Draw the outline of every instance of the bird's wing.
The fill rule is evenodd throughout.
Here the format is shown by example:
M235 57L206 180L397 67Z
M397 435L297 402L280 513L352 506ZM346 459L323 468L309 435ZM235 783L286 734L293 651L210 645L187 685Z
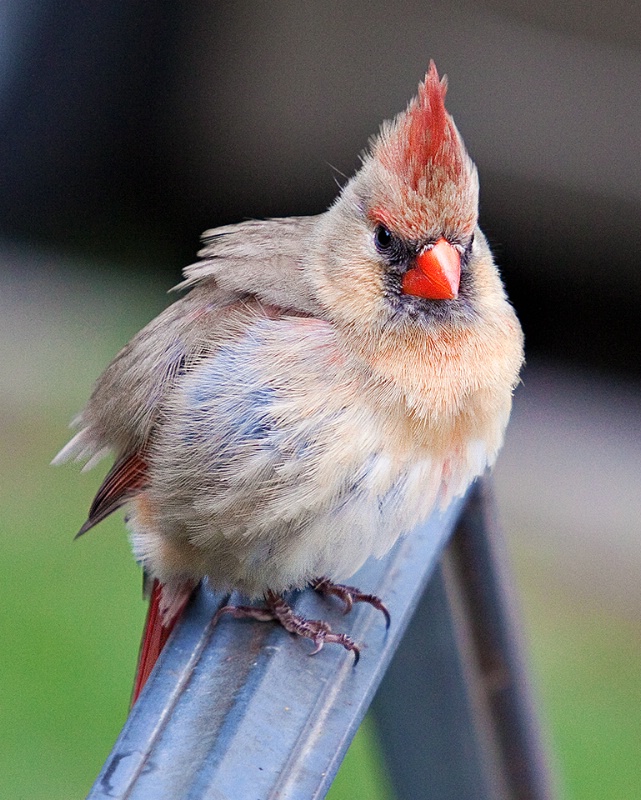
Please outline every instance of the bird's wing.
M147 483L147 464L142 454L134 452L118 459L108 473L100 487L91 505L88 517L76 535L77 539L123 505L145 487Z
M315 316L322 313L301 275L300 257L314 224L314 218L300 218L248 222L216 229L205 234L205 247L200 254L203 260L185 269L185 281L176 288L191 290L153 320L124 347L99 378L87 405L76 421L80 431L56 456L54 464L75 458L91 466L104 454L114 450L119 461L143 453L167 395L181 374L193 367L202 357L215 351L223 340L233 334L234 320L238 319L239 333L242 328L242 308L252 304L267 306L266 313L278 316L284 311L302 316Z
M306 254L307 243L318 218L314 217L291 217L286 218L244 222L207 231L203 235L204 248L198 253L202 260L184 269L185 280L176 288L188 288L204 281L214 280L217 286L236 295L250 294L268 304L316 316L323 313L305 279L301 264Z

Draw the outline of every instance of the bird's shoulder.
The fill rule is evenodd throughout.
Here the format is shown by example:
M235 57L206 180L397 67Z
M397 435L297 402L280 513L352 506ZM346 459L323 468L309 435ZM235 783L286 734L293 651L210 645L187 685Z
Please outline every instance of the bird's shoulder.
M250 295L267 304L311 315L323 313L305 277L303 262L318 217L289 217L264 220L252 220L206 231L203 235L203 247L198 253L200 260L184 269L184 280L176 289L190 288L200 284L213 282L219 289L232 295Z

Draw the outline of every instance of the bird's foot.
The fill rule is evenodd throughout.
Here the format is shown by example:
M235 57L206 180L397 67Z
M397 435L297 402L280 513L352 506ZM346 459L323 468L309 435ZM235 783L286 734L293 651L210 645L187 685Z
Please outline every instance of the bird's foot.
M389 628L391 621L390 613L382 601L376 595L363 593L355 587L334 583L326 577L322 577L312 582L311 587L316 591L325 596L335 596L344 602L345 606L344 613L346 614L352 609L354 602L365 602L382 612L386 620L386 627Z
M225 606L219 609L214 618L214 626L223 614L229 613L236 618L249 618L259 621L275 621L279 623L289 632L312 640L316 646L310 655L318 653L326 643L335 643L354 653L355 660L354 665L358 662L360 655L359 647L348 635L333 632L329 624L321 620L309 620L295 613L282 597L273 592L268 591L265 596L266 605L262 607L244 606Z

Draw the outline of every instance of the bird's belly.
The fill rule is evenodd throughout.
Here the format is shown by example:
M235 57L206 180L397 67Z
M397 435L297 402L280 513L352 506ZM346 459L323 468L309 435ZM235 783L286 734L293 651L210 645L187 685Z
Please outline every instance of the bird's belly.
M450 460L421 458L411 464L397 465L384 455L369 457L353 484L339 490L335 485L333 495L329 497L328 487L319 490L308 513L300 513L293 525L290 517L279 520L273 517L269 529L263 526L259 513L246 529L230 535L230 531L212 536L207 543L207 573L214 588L240 589L250 596L258 596L268 589L278 592L304 587L313 579L325 576L337 581L345 580L358 570L369 557L382 557L402 535L407 533L428 516L437 505L448 503L461 480L452 480Z
M301 560L300 551L314 552L313 562L309 568L313 576L326 575L335 580L343 580L355 573L370 556L382 557L401 535L408 532L433 509L441 493L442 464L425 457L400 469L387 456L378 455L370 458L361 473L361 477L323 514L318 516L310 522L298 541L293 542L289 552L293 568Z
M487 449L478 443L443 446L429 430L413 427L403 407L382 403L357 370L342 365L340 352L332 345L332 332L326 325L295 322L277 327L268 320L254 326L251 336L234 342L191 371L175 394L151 454L149 498L154 511L156 537L171 544L170 554L185 553L186 572L197 578L207 575L216 589L239 589L252 596L304 586L322 575L341 580L353 574L370 556L381 557L399 537L427 517L436 504L446 505L487 463ZM153 550L139 536L134 547L152 575L167 574L146 556Z
M207 578L215 590L239 590L250 597L259 597L269 589L278 593L308 585L311 580L324 576L336 581L347 580L370 557L382 557L399 537L411 531L437 507L446 507L488 464L488 452L484 442L476 440L444 456L430 455L424 451L392 456L381 451L337 465L333 458L321 459L313 471L287 473L262 493L254 486L243 491L215 493L203 491L178 499L156 493L146 520L139 510L131 516L134 550L147 571L162 581Z

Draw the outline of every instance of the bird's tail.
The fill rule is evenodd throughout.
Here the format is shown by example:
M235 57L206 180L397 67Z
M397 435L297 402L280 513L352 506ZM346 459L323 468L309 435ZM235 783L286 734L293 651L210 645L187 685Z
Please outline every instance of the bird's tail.
M161 584L158 580L154 580L150 595L148 611L142 639L132 697L132 705L136 702L160 655L171 633L182 615L194 589L194 583L185 583L171 590Z

